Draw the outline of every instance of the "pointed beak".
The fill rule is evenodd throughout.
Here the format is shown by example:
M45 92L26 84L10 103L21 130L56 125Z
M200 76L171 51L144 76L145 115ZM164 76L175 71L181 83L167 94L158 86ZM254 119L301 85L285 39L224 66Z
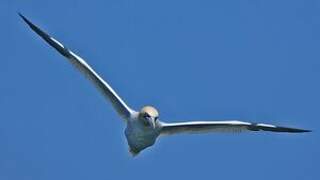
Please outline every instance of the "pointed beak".
M149 124L150 122L150 126L154 129L156 128L156 124L154 119L150 119Z

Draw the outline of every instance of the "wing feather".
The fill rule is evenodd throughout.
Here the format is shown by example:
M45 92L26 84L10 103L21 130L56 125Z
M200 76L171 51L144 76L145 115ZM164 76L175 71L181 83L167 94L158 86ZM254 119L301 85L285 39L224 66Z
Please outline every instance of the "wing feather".
M119 115L125 119L131 118L130 117L134 111L125 104L125 103L111 87L108 83L101 78L90 66L90 65L86 63L86 61L71 51L67 48L61 43L43 31L38 27L32 23L25 17L21 14L19 12L19 15L28 25L31 29L35 32L51 46L54 48L61 54L68 59L70 63L74 66L90 80L96 87L111 103Z
M299 129L295 128L282 127L268 124L257 123L253 123L238 121L234 120L236 121L199 121L176 123L164 123L162 124L161 133L163 135L167 135L185 133L196 133L219 132L233 132L254 131L263 131L280 132L295 133L310 132L310 130Z

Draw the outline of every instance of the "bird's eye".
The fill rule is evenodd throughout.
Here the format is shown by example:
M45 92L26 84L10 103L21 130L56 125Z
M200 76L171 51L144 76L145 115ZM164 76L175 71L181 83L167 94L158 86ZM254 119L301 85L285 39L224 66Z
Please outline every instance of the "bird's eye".
M151 116L150 115L146 113L145 115L144 113L144 118L150 118Z
M155 121L159 120L158 119L158 117L155 117Z

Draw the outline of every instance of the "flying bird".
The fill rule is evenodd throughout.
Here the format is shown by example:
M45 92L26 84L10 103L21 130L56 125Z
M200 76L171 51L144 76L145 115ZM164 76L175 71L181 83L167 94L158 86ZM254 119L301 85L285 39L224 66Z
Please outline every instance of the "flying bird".
M156 108L149 106L143 107L140 111L136 111L130 108L104 79L95 72L91 66L83 59L67 48L61 43L49 35L31 22L19 12L19 16L27 23L29 27L50 45L54 48L61 54L74 66L91 81L106 99L110 101L112 106L120 116L126 123L125 135L128 143L130 153L134 156L138 154L143 150L155 144L156 140L163 135L172 135L184 133L197 133L220 132L233 132L256 131L284 132L289 133L297 133L310 132L310 130L299 129L295 128L282 127L269 124L244 122L236 120L224 121L197 121L173 123L166 123L159 120L159 113Z

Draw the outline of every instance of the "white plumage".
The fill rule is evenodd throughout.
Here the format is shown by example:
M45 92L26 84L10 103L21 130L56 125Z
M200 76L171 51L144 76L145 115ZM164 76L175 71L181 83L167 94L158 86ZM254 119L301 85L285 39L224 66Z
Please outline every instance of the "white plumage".
M49 35L33 24L26 18L23 15L19 14L20 16L30 27L34 31L50 45L69 60L69 62L82 72L96 87L112 105L117 112L125 121L127 126L125 132L126 137L130 148L130 152L134 155L136 155L145 148L152 146L160 135L170 135L182 133L196 133L219 132L231 132L254 131L264 131L279 132L296 133L309 132L311 131L301 129L282 127L268 124L244 122L235 120L231 121L198 121L174 123L166 123L159 120L159 113L153 106L146 106L138 112L130 108L111 87L108 83L101 78L83 59L68 49L61 43Z

